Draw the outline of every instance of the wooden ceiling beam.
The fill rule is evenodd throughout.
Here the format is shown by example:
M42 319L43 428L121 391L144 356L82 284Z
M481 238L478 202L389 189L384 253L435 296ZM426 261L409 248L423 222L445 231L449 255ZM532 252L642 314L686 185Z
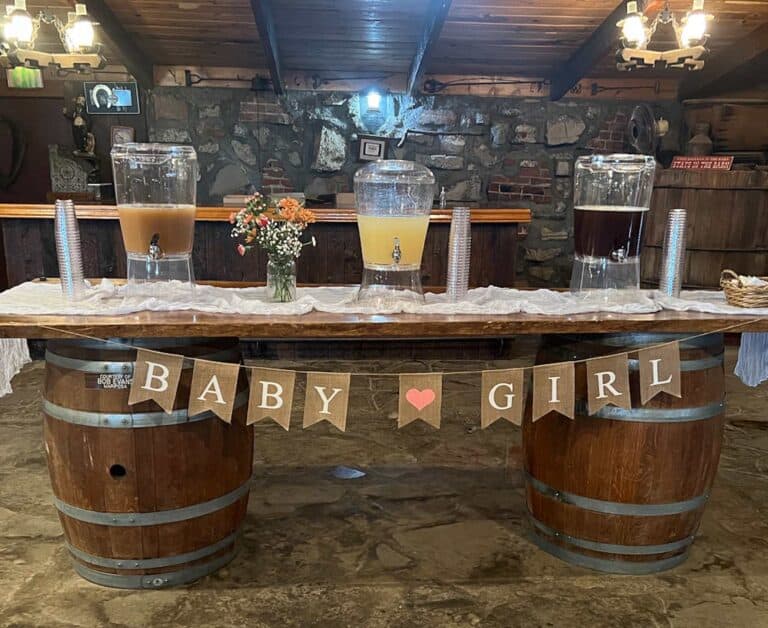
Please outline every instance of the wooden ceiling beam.
M411 94L415 92L423 74L430 54L440 36L446 18L451 6L452 0L431 0L428 7L424 29L418 42L415 54L409 70L407 86L407 93Z
M745 37L706 60L705 66L701 71L691 72L681 81L678 94L680 100L710 96L736 89L754 86L755 81L768 74L768 22L750 33Z
M278 43L273 15L272 11L271 0L250 0L251 6L261 41L275 94L282 94L284 90Z
M136 37L126 30L104 0L84 0L88 13L94 20L112 43L121 58L110 62L121 62L136 80L139 86L149 90L153 85L153 61L136 43Z
M560 99L590 71L596 63L604 57L618 42L617 22L624 18L626 14L626 1L622 0L611 13L555 74L551 77L550 98L554 102Z

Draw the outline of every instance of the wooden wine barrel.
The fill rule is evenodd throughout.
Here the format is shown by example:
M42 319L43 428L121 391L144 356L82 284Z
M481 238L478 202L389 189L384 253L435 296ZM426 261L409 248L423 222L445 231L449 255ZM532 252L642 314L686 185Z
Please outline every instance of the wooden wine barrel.
M238 383L238 396L231 426L209 413L188 417L187 409L193 362L185 362L173 413L167 414L151 400L131 406L127 405L136 352L130 345L224 362L240 362L238 340L201 339L155 340L117 340L121 345L92 341L51 341L47 348L44 394L44 439L55 503L77 574L95 583L120 588L158 588L190 582L219 569L234 557L236 536L245 517L253 457L253 430L244 424L247 405L247 381L243 372Z
M710 335L681 343L681 399L661 392L644 406L640 405L637 354L630 349L666 342L677 337L671 334L625 334L599 336L546 337L537 359L538 364L587 358L630 350L630 385L633 405L631 410L608 406L589 417L586 410L587 388L585 363L576 364L576 416L574 421L552 412L533 423L529 411L523 425L527 502L535 542L544 550L568 562L600 571L631 574L646 574L668 569L684 562L700 522L718 466L724 417L723 336Z
M646 226L641 261L641 279L644 287L658 287L665 229L669 209L686 208L688 223L686 264L683 279L683 288L718 288L721 270L729 268L739 273L762 276L768 275L768 173L756 171L715 172L711 171L665 170L658 173Z

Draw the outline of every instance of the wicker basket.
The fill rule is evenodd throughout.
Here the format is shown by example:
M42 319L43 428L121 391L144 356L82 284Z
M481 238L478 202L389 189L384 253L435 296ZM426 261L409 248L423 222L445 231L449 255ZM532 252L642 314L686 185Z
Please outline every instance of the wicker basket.
M722 271L720 281L720 285L724 292L728 303L734 306L748 308L759 308L768 307L768 285L756 287L752 286L745 286L739 278L738 274L731 270L727 269ZM768 282L768 277L760 277L760 279Z

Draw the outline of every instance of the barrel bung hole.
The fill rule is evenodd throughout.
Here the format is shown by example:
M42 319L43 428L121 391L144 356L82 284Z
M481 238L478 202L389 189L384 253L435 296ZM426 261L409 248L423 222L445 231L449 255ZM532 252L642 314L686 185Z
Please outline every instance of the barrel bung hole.
M119 464L114 464L109 468L109 473L112 478L121 478L125 476L127 472L124 466Z

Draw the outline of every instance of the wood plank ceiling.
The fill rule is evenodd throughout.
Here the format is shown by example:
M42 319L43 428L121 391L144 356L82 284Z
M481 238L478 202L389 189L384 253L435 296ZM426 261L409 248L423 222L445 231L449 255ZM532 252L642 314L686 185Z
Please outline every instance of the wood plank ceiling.
M551 78L590 37L617 5L619 0L453 0L442 30L423 63L427 74L503 75ZM261 0L270 7L282 72L344 77L376 77L396 74L407 76L427 24L427 14L434 6L436 0ZM97 0L111 10L127 32L155 65L267 68L269 63L254 17L253 0ZM717 15L710 32L713 57L768 21L768 0L706 0L706 10ZM73 0L29 0L30 11L46 8L64 15L73 5ZM590 76L628 76L616 71L612 49L591 69ZM672 8L682 16L691 6L691 0L671 0ZM106 55L112 63L121 63L119 52L107 40ZM663 0L647 0L647 12L653 15L663 6ZM56 38L54 32L40 39L51 47ZM680 77L680 71L667 71L667 76Z

